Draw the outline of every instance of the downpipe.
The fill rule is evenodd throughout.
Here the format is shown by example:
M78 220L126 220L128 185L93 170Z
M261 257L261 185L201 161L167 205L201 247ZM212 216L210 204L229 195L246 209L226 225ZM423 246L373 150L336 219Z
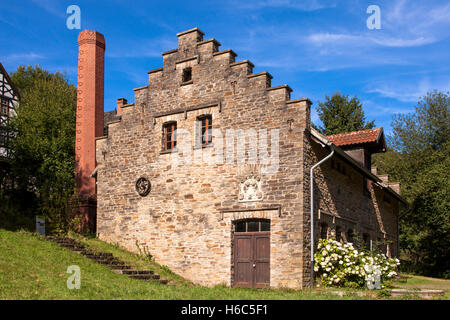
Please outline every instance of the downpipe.
M311 280L312 286L314 283L314 177L313 172L315 168L319 166L327 160L332 157L335 152L334 144L330 144L331 149L331 153L321 160L312 166L310 170L310 226L311 256L310 258L311 262Z

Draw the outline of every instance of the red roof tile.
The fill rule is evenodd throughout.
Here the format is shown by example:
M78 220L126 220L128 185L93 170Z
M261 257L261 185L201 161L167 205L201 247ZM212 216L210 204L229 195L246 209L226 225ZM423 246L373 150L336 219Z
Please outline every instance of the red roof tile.
M361 144L376 143L381 131L382 131L382 127L379 128L371 129L338 134L326 136L328 140L338 146L342 146L353 145Z

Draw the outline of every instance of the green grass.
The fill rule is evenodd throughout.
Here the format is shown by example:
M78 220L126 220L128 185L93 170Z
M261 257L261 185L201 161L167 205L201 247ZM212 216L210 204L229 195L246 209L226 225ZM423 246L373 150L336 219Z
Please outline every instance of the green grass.
M237 300L252 299L262 300L269 299L379 299L384 297L376 292L356 290L325 288L319 288L306 290L272 289L263 290L239 288L228 288L224 286L209 288L196 285L171 272L168 268L160 265L143 257L126 251L116 246L94 239L78 237L78 239L87 244L92 248L111 253L136 268L151 269L169 281L171 285L163 285L156 282L149 282L132 279L116 273L104 266L95 263L77 253L68 250L35 234L23 231L13 232L0 229L0 299L152 299L233 299ZM81 270L81 289L69 290L66 285L67 278L71 276L65 272L70 265L78 265ZM335 290L343 292L344 296L334 295Z

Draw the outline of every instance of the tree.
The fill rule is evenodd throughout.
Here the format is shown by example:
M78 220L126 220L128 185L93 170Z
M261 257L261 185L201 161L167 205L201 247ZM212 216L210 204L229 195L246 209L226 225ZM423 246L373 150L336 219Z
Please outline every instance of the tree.
M74 85L70 85L64 75L58 73L51 73L37 66L20 67L10 76L21 93L22 99L15 118L11 122L11 131L16 133L12 143L13 155L11 162L12 171L16 181L16 188L23 193L33 194L39 207L34 209L36 214L44 215L53 227L57 229L64 228L67 202L74 191L74 155L75 133L76 89Z
M385 154L375 155L374 162L382 172L390 174L393 179L402 182L402 194L411 205L410 210L405 212L400 218L400 243L403 254L426 274L438 276L449 276L450 264L450 176L449 172L450 164L450 119L449 115L450 101L450 94L436 91L429 93L418 102L414 113L394 116L392 123L393 135L388 139L389 149Z
M330 97L326 95L324 102L319 102L318 115L324 126L322 127L313 126L324 135L329 135L360 130L369 129L374 128L374 121L366 122L363 109L359 99L355 96L350 99L348 95L342 95L339 93L335 93Z

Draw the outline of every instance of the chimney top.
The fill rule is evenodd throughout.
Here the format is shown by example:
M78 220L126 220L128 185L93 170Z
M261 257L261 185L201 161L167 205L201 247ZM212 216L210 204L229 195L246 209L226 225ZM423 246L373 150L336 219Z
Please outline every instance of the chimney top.
M127 99L123 98L118 98L117 100L117 104L116 115L121 115L122 113L122 108L126 103L127 105Z
M78 44L81 45L87 43L95 44L103 48L104 50L105 46L105 40L104 35L96 31L88 30L83 30L83 31L79 33L78 40Z

